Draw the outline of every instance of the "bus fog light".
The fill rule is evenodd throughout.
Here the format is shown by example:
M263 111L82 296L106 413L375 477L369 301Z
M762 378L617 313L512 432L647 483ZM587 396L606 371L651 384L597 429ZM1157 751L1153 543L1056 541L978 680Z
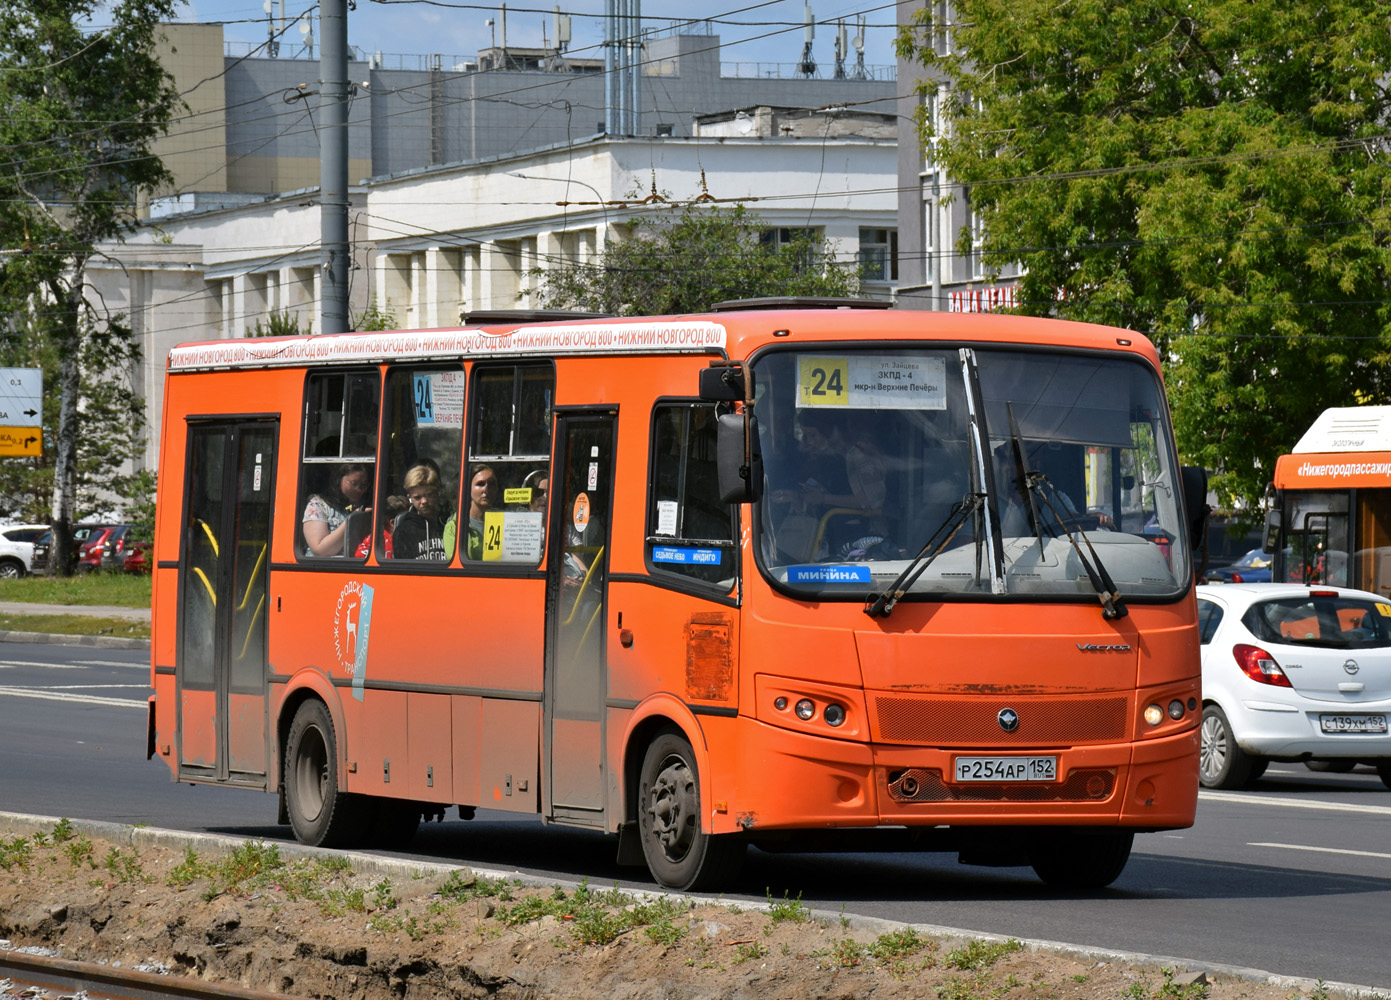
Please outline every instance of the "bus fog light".
M785 711L788 705L788 699L784 696L778 696L773 702L775 709L779 711Z
M815 704L809 699L803 699L798 701L795 707L795 711L798 718L804 721L812 719L815 714Z
M845 722L846 714L844 707L833 703L826 706L823 716L827 724L832 727L839 727Z
M1183 717L1185 710L1183 703L1179 700L1175 699L1170 702L1168 706L1168 714L1171 719L1177 720Z
M1144 710L1144 719L1150 726L1158 726L1164 719L1164 711L1158 704L1151 704Z

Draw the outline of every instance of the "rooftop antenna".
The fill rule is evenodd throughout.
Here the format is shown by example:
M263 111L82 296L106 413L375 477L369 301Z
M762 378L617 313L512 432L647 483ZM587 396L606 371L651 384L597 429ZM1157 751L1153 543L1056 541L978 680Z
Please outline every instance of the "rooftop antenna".
M837 19L837 31L835 39L835 50L834 79L841 80L846 79L845 64L845 59L848 51L846 26L843 19Z
M559 5L554 7L555 21L555 36L557 51L563 51L567 49L572 37L571 30L571 14L562 14Z
M267 16L268 41L267 48L268 55L273 58L277 57L279 52L279 42L275 28L275 19L273 14L274 0L264 0L263 9Z
M856 51L856 61L853 78L859 80L869 79L864 62L864 34L865 26L864 17L861 15L856 17L856 27L857 33L851 40L852 44Z
M313 50L314 40L312 32L312 27L307 17L300 19L298 27L307 56L311 59L313 58Z
M813 12L810 3L804 5L804 18L805 22L804 37L804 50L798 68L799 75L809 78L817 76L817 68L812 52L815 28Z

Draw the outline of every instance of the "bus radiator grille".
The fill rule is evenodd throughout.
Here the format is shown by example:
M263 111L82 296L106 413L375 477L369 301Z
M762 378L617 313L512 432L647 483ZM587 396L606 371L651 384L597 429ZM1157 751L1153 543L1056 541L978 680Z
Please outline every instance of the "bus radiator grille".
M1052 783L981 783L947 784L936 769L910 768L890 775L888 788L891 798L899 802L993 801L1028 802L1057 801L1101 801L1109 798L1115 786L1116 772L1112 769L1080 769L1070 772L1064 781Z
M968 746L973 748L1061 746L1113 742L1128 738L1128 700L1124 697L1076 697L1063 698L998 696L987 699L962 699L942 700L900 697L878 697L875 701L877 737L882 742L939 746ZM1002 731L997 716L1003 707L1013 708L1020 718L1018 728L1010 734Z

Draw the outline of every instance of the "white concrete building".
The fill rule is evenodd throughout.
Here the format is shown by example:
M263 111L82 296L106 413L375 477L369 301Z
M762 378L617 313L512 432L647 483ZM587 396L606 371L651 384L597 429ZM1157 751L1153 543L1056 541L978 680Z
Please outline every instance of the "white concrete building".
M896 141L886 116L861 116L864 128L851 128L834 112L817 125L802 114L750 108L747 129L714 124L716 135L679 137L599 138L478 162L435 167L374 179L351 191L350 230L354 258L350 275L350 310L357 317L374 298L405 329L456 326L467 311L538 307L532 269L590 258L635 217L665 203L677 206L701 199L730 206L741 201L772 230L811 229L825 237L843 258L863 260L874 279L865 284L865 294L892 297L895 277ZM144 462L156 466L165 356L175 343L243 336L276 312L295 317L301 329L316 329L321 271L317 190L311 189L228 206L228 195L207 196L216 207L198 211L198 196L183 196L126 243L107 246L108 259L92 264L89 279L107 309L128 315L144 352L136 387L146 397L151 433Z

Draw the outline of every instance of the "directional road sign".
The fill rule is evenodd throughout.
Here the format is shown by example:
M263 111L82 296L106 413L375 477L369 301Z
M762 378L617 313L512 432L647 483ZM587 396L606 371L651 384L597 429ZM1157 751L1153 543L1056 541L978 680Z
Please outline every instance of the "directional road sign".
M0 368L0 456L38 456L42 454L42 406L42 371L36 368Z

